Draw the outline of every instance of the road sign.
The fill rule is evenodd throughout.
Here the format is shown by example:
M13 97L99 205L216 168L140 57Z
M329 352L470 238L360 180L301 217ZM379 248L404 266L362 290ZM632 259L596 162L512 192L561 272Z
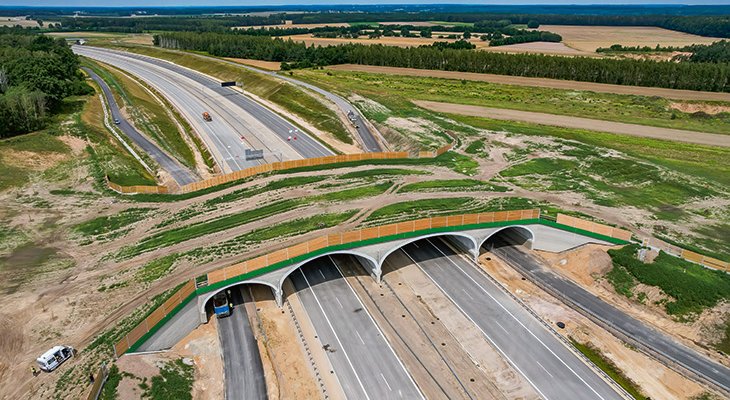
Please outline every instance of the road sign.
M234 81L228 81L226 82L221 82L221 87L225 87L236 86L236 82Z
M263 154L264 150L245 149L245 159L246 161L262 159L264 158Z

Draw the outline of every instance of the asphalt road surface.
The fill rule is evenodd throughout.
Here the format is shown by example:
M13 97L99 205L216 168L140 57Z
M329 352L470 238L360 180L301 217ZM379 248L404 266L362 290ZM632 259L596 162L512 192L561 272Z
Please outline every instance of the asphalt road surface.
M375 136L366 124L362 115L359 110L346 100L338 95L306 82L279 74L275 71L268 71L247 65L227 60L199 55L195 55L201 57L221 61L259 73L267 74L313 91L320 94L334 103L346 115L354 115L353 123L360 137L366 152L378 152L383 151Z
M159 166L168 172L179 185L185 185L197 181L196 175L174 158L169 155L139 132L122 116L117 103L109 87L105 81L89 68L83 67L82 69L91 76L94 81L98 83L102 90L111 111L112 119L120 121L117 125L123 133L152 158L157 162Z
M332 258L327 257L316 260L293 273L290 278L327 354L346 397L350 399L423 399L423 396L371 317L343 276Z
M561 277L541 265L537 260L513 246L507 246L503 243L498 243L498 247L492 250L495 254L540 285L558 293L563 300L591 315L644 346L663 357L686 368L722 388L730 393L730 369L710 359L660 332L629 316L590 293L571 281Z
M283 118L240 92L220 86L220 82L202 74L166 61L130 53L83 46L73 46L73 50L77 53L114 66L140 78L159 92L181 113L201 137L224 172L229 172L260 164L263 160L245 160L245 149L264 150L265 162L325 156L333 154L330 150ZM205 111L210 113L213 121L205 121L201 115Z
M568 399L582 400L593 399L623 399L620 395L590 367L573 353L538 320L471 263L458 256L440 239L426 239L407 245L402 249L411 260L417 264L482 332L486 337L514 368L526 378L542 398L547 400Z
M234 308L230 316L218 320L218 331L223 354L225 381L225 400L252 400L267 399L267 391L262 363L255 338L243 303L242 286L236 286L231 289L231 298Z

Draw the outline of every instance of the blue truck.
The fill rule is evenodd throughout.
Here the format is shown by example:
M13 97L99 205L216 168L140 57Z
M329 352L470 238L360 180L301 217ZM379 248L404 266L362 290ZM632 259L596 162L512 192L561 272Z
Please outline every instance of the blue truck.
M229 316L231 314L232 308L227 295L226 291L222 291L215 295L213 299L214 312L217 318L221 318Z

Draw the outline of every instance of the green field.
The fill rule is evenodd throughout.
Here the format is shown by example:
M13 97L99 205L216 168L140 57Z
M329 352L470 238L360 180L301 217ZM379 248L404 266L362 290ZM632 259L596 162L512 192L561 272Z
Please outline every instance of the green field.
M730 134L730 114L722 113L715 115L700 113L689 114L671 109L671 101L663 98L532 87L496 84L484 82L436 78L402 76L333 70L296 71L298 76L342 92L355 92L372 99L391 95L398 99L435 101L566 115L646 125L724 134ZM707 103L725 106L729 103Z

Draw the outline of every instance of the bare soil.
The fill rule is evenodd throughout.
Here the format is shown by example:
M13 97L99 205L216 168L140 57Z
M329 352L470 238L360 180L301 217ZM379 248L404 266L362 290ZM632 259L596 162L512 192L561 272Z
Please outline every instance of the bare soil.
M477 47L481 50L498 52L517 53L532 53L577 56L598 56L595 53L585 52L568 46L561 42L557 43L553 42L532 42L528 43L521 43L517 44L491 47Z
M275 71L280 70L281 64L280 62L276 62L259 60L252 59L234 58L224 58L224 59L242 64L247 65L266 70Z
M730 106L714 104L700 103L692 103L674 102L670 104L670 108L686 113L695 113L700 112L711 115L714 115L722 113L730 113Z
M517 121L546 125L588 130L651 138L655 139L668 140L714 146L730 147L730 135L715 134L633 124L584 118L543 113L458 104L419 100L412 103L432 111L471 116L483 117L500 120Z
M417 76L477 81L482 81L500 84L573 90L581 90L605 93L624 94L646 96L653 96L673 99L701 101L719 101L730 102L730 93L721 93L633 86L596 83L540 78L523 77L489 74L449 71L377 66L350 64L327 66L328 69L411 76Z

